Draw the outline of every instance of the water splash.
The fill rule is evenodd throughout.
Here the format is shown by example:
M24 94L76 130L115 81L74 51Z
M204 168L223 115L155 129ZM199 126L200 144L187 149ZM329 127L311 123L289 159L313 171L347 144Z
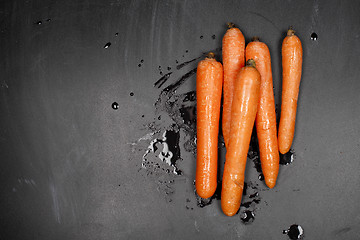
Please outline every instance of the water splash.
M111 42L109 42L105 44L104 47L106 49L107 49L111 46Z

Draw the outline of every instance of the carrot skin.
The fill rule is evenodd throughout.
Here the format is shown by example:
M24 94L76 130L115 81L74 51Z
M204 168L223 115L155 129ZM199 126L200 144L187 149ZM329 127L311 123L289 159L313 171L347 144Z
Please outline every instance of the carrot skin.
M282 95L281 112L278 135L279 151L283 154L287 153L290 149L294 138L296 116L298 96L302 70L302 57L303 53L300 39L294 34L294 30L289 29L288 34L283 41L282 48L282 66L283 70Z
M214 194L217 186L217 174L218 152L218 137L220 113L221 99L223 76L223 71L222 64L218 62L213 58L207 58L199 62L197 70L196 84L197 106L197 153L196 176L195 186L198 195L203 198L209 198Z
M246 59L253 59L256 63L256 67L261 76L260 96L257 115L255 122L259 146L262 171L264 175L266 185L272 189L275 185L279 170L279 154L276 124L275 101L274 101L273 84L270 51L265 43L256 40L248 44L246 48Z
M231 110L233 98L234 86L235 81L240 70L245 64L245 39L242 33L239 29L235 27L231 27L225 34L222 41L223 66L224 68L223 105L222 126L222 130L224 138L225 144L227 147L229 139L231 123Z
M260 73L253 67L248 66L241 69L236 81L232 108L230 137L227 151L222 183L221 204L222 209L225 215L230 216L234 216L240 207L244 183L244 178L248 151L253 127L256 115L259 98L260 86Z

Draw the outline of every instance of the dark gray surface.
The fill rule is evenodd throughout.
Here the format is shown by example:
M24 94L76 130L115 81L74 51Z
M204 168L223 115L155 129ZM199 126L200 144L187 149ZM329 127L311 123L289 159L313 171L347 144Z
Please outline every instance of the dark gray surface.
M0 160L0 239L260 239L288 239L281 232L295 222L303 227L305 239L358 239L360 224L359 162L360 148L360 87L359 74L360 34L359 1L121 1L31 1L16 0L2 2L0 12ZM203 52L220 47L226 21L233 21L240 27L247 40L257 34L269 47L272 55L275 96L278 103L280 99L281 41L288 26L293 25L303 43L304 61L295 138L293 144L297 157L290 166L281 166L277 186L270 191L260 182L262 202L256 206L256 218L252 224L244 225L238 215L230 218L223 215L218 201L204 208L198 208L192 190L195 167L195 157L183 149L181 140L182 168L184 175L174 177L172 202L159 187L158 180L162 177L148 176L140 169L143 155L150 140L137 140L152 131L144 127L156 117L153 106L161 90L153 87L154 82L160 78L158 66L175 68L175 60L182 62L198 57ZM194 61L190 66L174 72L170 83L197 65ZM257 179L257 174L253 167L247 167L247 179ZM194 78L180 89L185 92L194 89L195 83ZM165 113L162 122L163 126L169 126L171 122ZM318 34L318 41L310 41L312 31ZM119 103L119 110L115 111L110 106L115 101ZM108 41L112 44L107 50L103 48ZM144 59L142 67L137 66Z

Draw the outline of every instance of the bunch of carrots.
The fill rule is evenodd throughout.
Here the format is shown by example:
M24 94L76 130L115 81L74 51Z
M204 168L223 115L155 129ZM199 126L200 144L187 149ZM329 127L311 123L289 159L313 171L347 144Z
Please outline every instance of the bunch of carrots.
M302 47L300 39L295 35L295 31L290 27L282 44L282 68L283 72L281 113L278 133L277 128L270 53L268 47L256 37L246 46L243 34L234 24L229 23L227 31L223 38L222 45L223 65L215 59L214 53L209 53L206 58L198 63L196 82L197 106L197 147L196 188L198 195L203 198L209 198L214 194L217 187L218 140L221 100L223 93L223 104L222 127L225 144L227 151L222 183L221 206L224 213L229 216L233 216L239 210L243 191L246 162L252 131L255 123L259 145L261 165L266 184L270 189L275 186L279 168L279 151L283 154L287 153L290 149L294 136L297 102L302 69Z

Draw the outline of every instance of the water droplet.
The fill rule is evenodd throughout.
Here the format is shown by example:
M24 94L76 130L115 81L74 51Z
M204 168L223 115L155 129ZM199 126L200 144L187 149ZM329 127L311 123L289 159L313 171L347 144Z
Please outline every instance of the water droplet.
M164 72L160 71L160 75L163 75L163 73Z
M39 21L34 24L41 25L42 23L42 21Z
M256 193L249 195L249 198L254 198L259 196L258 192L254 192Z
M283 230L283 234L287 234L291 240L296 240L301 239L302 235L303 237L303 232L304 232L302 227L300 225L294 224L293 225L292 224L288 230Z
M115 110L119 109L119 104L117 102L113 102L115 103L112 103L112 108Z
M288 165L292 163L294 159L295 154L293 149L290 149L290 151L284 154L280 154L280 164L283 165Z
M115 36L118 36L120 34L117 32L116 31Z
M167 70L170 71L171 69L171 67L167 67Z
M109 42L105 44L104 47L106 49L108 49L111 45L111 43Z
M134 96L134 93L132 92L130 92L130 96Z
M158 116L158 120L161 120L161 116L162 115Z
M196 122L196 111L195 106L191 106L187 107L183 107L179 109L180 113L181 118L182 117L184 123L188 125L190 125Z
M143 63L144 61L144 59L141 59L140 62Z
M179 63L179 61L177 60L174 62Z
M311 40L316 41L318 38L318 36L314 31L311 35Z
M50 18L45 21L49 22L51 21L51 20Z
M201 34L200 39L203 39L203 36Z
M185 52L188 53L190 51L186 50Z
M259 180L262 181L264 180L264 175L261 173L258 177Z
M252 202L253 201L248 201L250 202L245 202L241 203L241 207L242 206L246 208L249 208L251 206Z
M216 34L212 35L212 39L216 39L216 35L214 35Z
M138 63L138 67L141 67L143 65L139 64Z
M249 223L254 221L254 218L255 216L253 212L248 210L245 210L242 215L241 218L242 222L245 223Z
M144 118L146 116L142 115L141 117Z
M158 87L159 88L168 80L172 73L173 72L170 72L166 74L162 77L156 82L154 83L154 87Z

